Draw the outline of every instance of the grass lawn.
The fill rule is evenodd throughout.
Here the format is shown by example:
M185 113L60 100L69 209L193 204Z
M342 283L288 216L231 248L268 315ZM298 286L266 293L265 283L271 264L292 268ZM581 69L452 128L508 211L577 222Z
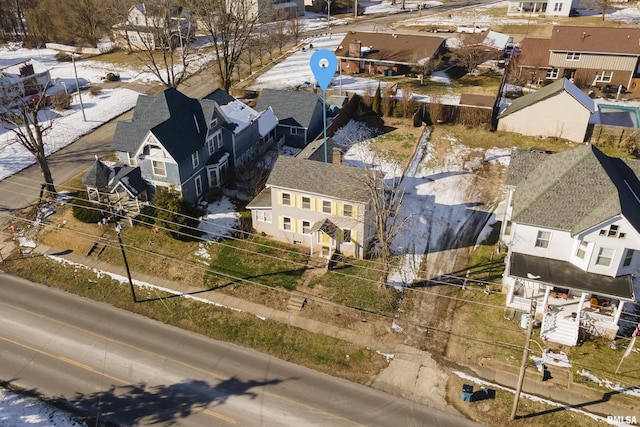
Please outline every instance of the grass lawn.
M359 383L365 383L387 365L386 359L371 350L356 347L350 343L318 334L314 334L282 323L261 320L249 313L241 313L188 299L178 298L153 289L139 290L137 294L139 300L147 300L133 304L128 285L117 282L104 275L99 276L91 270L64 265L44 257L39 257L13 258L3 263L3 268L6 272L37 282L57 287L66 291L137 313L168 324L187 329L217 339L249 347L286 360Z
M308 256L298 248L276 242L256 236L252 236L247 239L227 240L221 242L209 244L208 249L211 259L205 278L207 283L222 286L232 283L252 283L270 287L278 287L290 290L295 290L302 275L306 271Z
M373 261L359 260L361 261L350 261L350 264L338 269L332 270L310 282L309 287L318 295L344 306L356 308L365 312L371 312L392 315L397 308L401 294L393 289L379 286L382 265Z

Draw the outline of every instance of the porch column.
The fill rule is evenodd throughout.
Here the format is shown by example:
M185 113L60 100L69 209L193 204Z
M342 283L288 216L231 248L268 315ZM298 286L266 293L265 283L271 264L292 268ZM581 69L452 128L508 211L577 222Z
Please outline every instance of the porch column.
M310 255L313 255L313 243L314 237L315 239L317 235L315 234L318 232L315 232L311 234L310 239Z
M512 304L515 291L515 280L512 280L510 284L509 283L509 287L506 300L508 306L511 302Z
M623 309L625 302L620 300L614 316L613 323L616 325L618 325Z
M549 296L550 296L551 286L546 286L545 288L545 292L544 294L542 308L543 306L543 312L546 313L547 311Z
M586 300L588 294L584 292L582 292L578 307L578 310L576 316L576 321L580 324L582 316L582 314L583 306Z

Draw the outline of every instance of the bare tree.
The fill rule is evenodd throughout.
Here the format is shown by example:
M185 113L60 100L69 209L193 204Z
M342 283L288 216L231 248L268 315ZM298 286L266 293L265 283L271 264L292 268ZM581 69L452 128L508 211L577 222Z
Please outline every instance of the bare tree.
M240 60L241 55L248 45L255 25L258 21L258 16L252 12L251 0L187 0L187 2L203 24L209 38L213 45L216 55L215 63L221 87L228 92L233 84L233 73Z
M282 53L283 47L288 43L289 37L287 30L288 28L288 21L286 21L286 13L284 9L277 9L274 15L274 22L269 25L268 29L270 40L278 47L280 55Z
M157 0L150 2L133 6L130 11L134 8L139 8L140 12L136 17L136 21L127 20L123 25L119 26L120 34L124 36L128 44L130 50L140 57L148 69L167 87L176 87L189 76L189 66L195 54L194 49L188 45L195 36L196 26L190 14L183 6L179 5L173 0Z
M374 241L368 242L370 255L379 257L383 265L382 284L386 284L392 253L392 243L406 222L408 218L403 216L400 212L404 196L404 190L401 184L402 174L401 166L383 155L370 150L361 151L360 165L366 172L364 176L364 182L353 182L359 188L365 187L370 199L370 207L372 214L369 218L369 222L364 225L375 230ZM356 127L357 130L349 134L341 134L342 138L348 146L372 138L373 134L368 127ZM382 171L383 164L386 176Z
M443 60L439 57L432 58L422 58L416 61L411 70L420 76L420 84L423 85L425 84L425 78L429 76L434 72L438 70L442 65Z
M52 121L44 122L40 122L39 112L45 107L48 102L48 98L45 94L49 84L47 83L40 93L32 96L27 101L21 98L17 98L11 103L18 104L16 108L3 107L1 111L0 120L1 125L14 133L17 142L32 154L35 158L43 174L45 190L51 196L55 195L56 191L51 171L48 163L44 136L52 129Z
M601 9L601 14L603 22L606 18L606 15L610 7L614 0L587 0L581 5L587 9L596 11Z
M304 29L304 23L302 19L301 20L299 16L296 12L296 14L290 17L288 21L288 28L289 34L293 37L295 44L297 44Z
M455 56L457 59L459 65L467 70L468 73L473 73L477 66L489 59L487 52L481 49L478 49L472 46L465 46L460 48L455 51Z
M35 6L35 0L0 0L0 38L5 41L15 40L13 41L25 40L27 33L25 26L26 14L27 11Z

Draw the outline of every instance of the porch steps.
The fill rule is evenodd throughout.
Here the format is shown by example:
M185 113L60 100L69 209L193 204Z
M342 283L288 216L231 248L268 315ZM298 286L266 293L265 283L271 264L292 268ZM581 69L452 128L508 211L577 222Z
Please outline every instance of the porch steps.
M290 297L290 298L287 305L287 310L297 312L301 311L304 306L305 306L307 301L305 297L303 296L298 296L294 295Z
M544 315L543 321L541 327L541 336L551 342L568 346L574 346L577 344L579 327L577 320L573 318L572 313L560 309L550 311Z

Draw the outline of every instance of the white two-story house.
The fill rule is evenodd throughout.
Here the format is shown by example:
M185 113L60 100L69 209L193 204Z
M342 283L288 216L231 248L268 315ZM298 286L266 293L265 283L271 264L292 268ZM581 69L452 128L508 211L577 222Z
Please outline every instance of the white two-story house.
M640 161L608 157L592 145L586 145L561 153L549 153L532 150L517 150L513 152L507 182L507 207L501 231L501 240L508 247L507 263L503 283L507 293L506 306L529 313L535 300L535 315L542 320L540 335L547 340L566 345L575 345L579 339L591 335L615 336L618 331L625 303L636 301L632 276L640 264Z
M371 194L369 188L370 172L363 169L336 164L283 156L279 156L266 184L266 188L246 206L251 210L253 228L258 232L287 243L306 245L312 254L329 257L336 252L358 258L364 257L375 233L375 224Z

